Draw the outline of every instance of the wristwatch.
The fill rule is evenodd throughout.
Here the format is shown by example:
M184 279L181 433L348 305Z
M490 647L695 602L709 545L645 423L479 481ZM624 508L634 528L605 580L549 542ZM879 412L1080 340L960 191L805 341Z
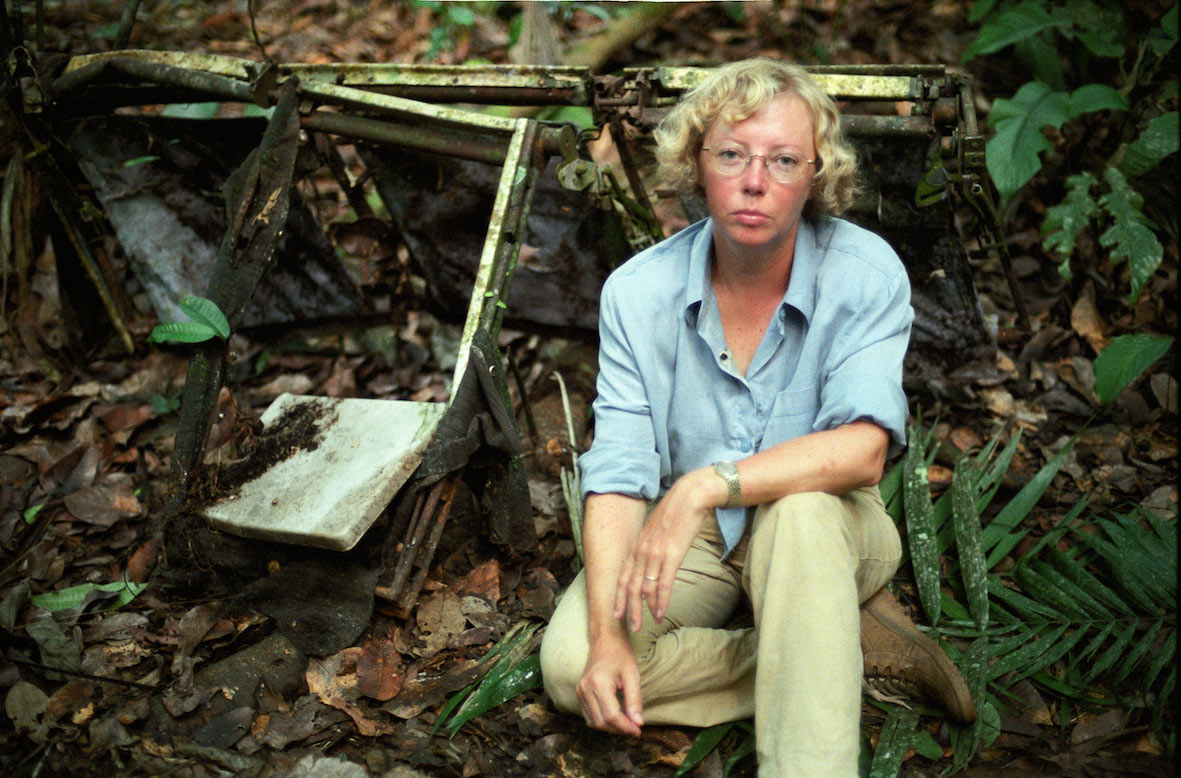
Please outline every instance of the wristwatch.
M728 491L728 499L725 508L732 508L739 507L741 502L741 489L738 472L734 463L730 461L720 461L712 464L715 471L726 483Z

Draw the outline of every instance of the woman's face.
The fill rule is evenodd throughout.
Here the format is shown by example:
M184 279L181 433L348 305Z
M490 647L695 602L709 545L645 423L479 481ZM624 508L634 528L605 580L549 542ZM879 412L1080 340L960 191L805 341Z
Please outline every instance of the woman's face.
M714 238L720 250L731 252L775 252L793 247L800 217L809 194L815 166L806 161L815 159L813 120L807 104L795 93L784 93L747 118L730 125L719 118L710 126L703 139L703 146L710 150L699 152L699 167L708 209L713 220ZM743 172L728 178L714 169L707 157L724 149L755 156ZM771 178L764 159L786 161L786 156L794 157L805 167L798 179L788 185Z

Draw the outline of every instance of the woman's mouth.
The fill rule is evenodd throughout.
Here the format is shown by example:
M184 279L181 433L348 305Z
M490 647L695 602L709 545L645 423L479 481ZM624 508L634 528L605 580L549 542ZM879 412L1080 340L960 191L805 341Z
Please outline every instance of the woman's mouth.
M746 226L759 226L769 220L769 215L755 210L741 210L733 212L732 216L737 222Z

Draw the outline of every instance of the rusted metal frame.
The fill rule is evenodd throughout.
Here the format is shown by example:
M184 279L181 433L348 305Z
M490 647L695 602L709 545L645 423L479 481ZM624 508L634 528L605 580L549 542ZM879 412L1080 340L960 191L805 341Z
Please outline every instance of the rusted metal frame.
M468 364L472 344L477 329L484 329L494 342L502 320L509 282L517 260L520 244L524 237L527 218L539 167L537 144L540 125L532 120L521 118L515 120L516 128L505 157L492 213L478 266L464 326L459 345L452 385L458 387Z
M619 153L623 168L633 194L638 203L651 214L655 212L638 172L631 149L626 137L621 118L618 112L612 112L608 121L608 126L611 137Z
M53 81L50 86L51 97L58 100L65 94L112 74L128 76L137 80L187 89L233 101L256 102L256 88L248 82L225 76L148 61L133 57L114 57L89 63L68 72Z
M845 134L854 137L892 137L915 138L933 138L937 130L929 117L913 116L890 116L842 114L840 120L841 127Z
M345 136L378 143L384 143L491 164L503 162L507 144L502 139L455 131L449 127L422 124L414 125L363 117L331 111L318 110L301 118L301 125L308 130Z
M1026 334L1032 332L1032 324L1013 267L1007 244L997 233L1000 219L988 185L985 151L986 139L980 132L975 110L974 89L970 77L956 76L956 82L962 132L958 142L960 192L972 210L981 240L981 249L986 253L995 250L998 254L1018 317L1019 325Z
M445 525L455 501L455 496L462 472L456 471L438 483L432 491L433 497L438 489L438 496L435 500L437 507L432 506L431 512L423 511L424 517L429 516L430 520L421 522L425 527L429 526L429 534L415 555L413 565L416 569L413 578L396 593L397 607L403 611L409 611L420 591L433 560Z
M578 89L556 89L521 87L442 86L391 85L357 87L369 92L384 94L430 103L460 103L486 105L525 106L572 105L576 106L589 104Z

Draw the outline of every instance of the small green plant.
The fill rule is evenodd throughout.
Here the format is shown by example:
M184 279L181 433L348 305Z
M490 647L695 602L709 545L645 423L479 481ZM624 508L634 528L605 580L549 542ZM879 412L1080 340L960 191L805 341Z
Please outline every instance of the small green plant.
M187 322L173 322L161 324L154 327L148 338L149 343L171 342L192 343L203 342L215 337L225 340L230 336L230 327L227 319L216 303L206 298L195 296L187 296L179 304L180 309L192 320Z
M1042 228L1044 248L1059 259L1059 272L1069 280L1078 237L1086 229L1094 230L1113 263L1127 261L1130 271L1129 303L1134 303L1162 260L1164 249L1157 236L1162 229L1142 212L1144 201L1131 179L1147 174L1178 149L1178 113L1166 107L1176 100L1176 81L1168 77L1166 62L1178 39L1178 12L1176 4L1129 51L1125 18L1119 6L1086 0L1069 0L1010 3L983 0L973 7L969 21L982 22L980 34L963 54L963 62L1012 48L1018 60L1024 62L1033 79L1021 86L1011 98L996 99L987 119L996 132L986 145L986 165L1000 195L1002 211L1043 167L1044 157L1057 151L1044 132L1046 125L1061 131L1066 124L1107 111L1120 141L1112 154L1098 161L1086 157L1055 161L1066 181L1065 198L1047 209ZM1089 76L1105 69L1119 74L1094 82Z

